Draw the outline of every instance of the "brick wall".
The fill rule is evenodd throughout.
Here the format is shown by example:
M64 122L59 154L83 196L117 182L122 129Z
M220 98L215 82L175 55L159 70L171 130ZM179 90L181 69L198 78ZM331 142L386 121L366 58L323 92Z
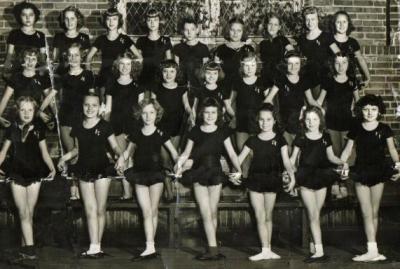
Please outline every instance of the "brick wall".
M365 55L371 74L371 82L368 88L363 91L366 93L375 93L383 96L387 105L388 113L384 120L390 123L398 134L400 130L400 125L394 115L397 105L393 98L391 86L400 91L400 60L396 57L400 54L399 43L398 39L395 43L395 46L386 47L386 0L306 0L306 5L315 5L321 7L326 14L331 14L338 10L346 10L351 16L356 27L356 31L352 35L361 43L363 54ZM59 11L72 4L80 8L86 19L86 26L89 30L91 37L95 37L104 32L99 23L100 13L109 6L108 0L35 0L30 2L36 3L42 12L42 17L38 24L38 28L44 32L50 37L56 32L61 30L58 25L57 19ZM3 62L5 51L5 41L10 30L17 26L11 13L12 6L20 1L0 1L0 62ZM398 31L399 13L399 3L396 1L391 1L392 20L391 24L394 30ZM4 85L0 83L0 95L3 93ZM217 42L221 42L219 38Z

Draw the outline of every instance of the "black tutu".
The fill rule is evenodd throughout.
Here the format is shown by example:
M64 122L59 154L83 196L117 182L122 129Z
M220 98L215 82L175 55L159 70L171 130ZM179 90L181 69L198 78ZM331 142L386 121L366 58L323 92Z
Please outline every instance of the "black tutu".
M92 171L88 171L84 169L83 169L77 165L73 165L72 167L71 165L71 176L72 176L82 181L89 182L94 182L99 179L103 178L112 177L117 175L116 170L115 170L113 165L106 166L102 171L95 171L97 172Z
M395 174L398 172L392 167L393 163L386 161L386 162L369 165L358 165L351 167L350 171L349 176L352 180L359 183L370 187L388 180Z
M199 167L190 169L182 174L182 177L180 181L183 185L188 186L194 183L198 183L203 186L209 186L222 184L226 183L228 179L227 175L223 172L221 167L211 167L201 166Z
M244 186L248 188L251 191L263 193L264 192L272 192L276 193L280 191L282 188L282 180L281 173L277 172L271 172L269 173L250 173L248 176L247 180L244 181Z
M340 180L340 175L333 170L333 168L324 168L304 167L300 167L296 173L295 176L297 184L304 187L315 190L318 190L322 188L331 186L335 182Z
M9 159L5 159L7 160L2 164L1 168L5 173L7 178L12 181L16 184L26 187L33 183L40 182L42 178L47 177L50 172L48 168L44 163L40 163L34 168L30 168L26 166L25 167L19 166L21 167L16 167L12 165Z
M160 171L135 171L135 167L132 167L126 170L125 170L124 174L127 180L133 185L135 184L149 186L159 183L163 182L165 178L165 173L164 173Z

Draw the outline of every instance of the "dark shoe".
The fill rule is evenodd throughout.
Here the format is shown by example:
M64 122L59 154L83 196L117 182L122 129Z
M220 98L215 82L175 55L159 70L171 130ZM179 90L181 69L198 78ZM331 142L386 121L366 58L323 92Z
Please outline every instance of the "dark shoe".
M219 253L215 255L210 254L212 253L207 252L200 254L194 258L200 261L217 261L223 259L225 259L225 257L224 255Z
M149 260L157 258L157 256L158 256L156 252L148 255L141 256L141 255L134 256L131 260L133 262L138 262L146 260Z
M311 256L307 257L309 258L304 259L304 262L307 263L313 263L317 262L322 263L328 261L329 257L326 255L324 255L320 257L314 258Z
M87 251L82 252L79 256L79 258L92 259L96 259L103 258L104 256L104 251L103 253L101 252L96 253L92 254L87 253Z
M34 246L24 246L23 248L22 246L18 253L21 259L33 260L37 259L36 251Z
M119 202L129 202L133 200L133 197L130 197L126 198L122 196L119 198Z

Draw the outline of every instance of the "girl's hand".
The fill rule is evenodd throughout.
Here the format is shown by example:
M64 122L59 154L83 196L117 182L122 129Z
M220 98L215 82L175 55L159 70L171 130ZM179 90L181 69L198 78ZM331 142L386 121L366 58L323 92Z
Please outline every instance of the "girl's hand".
M43 121L45 123L49 122L51 118L50 116L42 111L40 111L39 114L39 116Z
M54 178L56 174L56 170L52 170L49 174L44 180L46 181L50 181L54 180Z
M240 185L242 183L240 179L242 174L241 172L233 172L235 173L230 173L229 176L229 180L235 185Z
M195 126L196 116L194 112L193 112L189 114L189 122L191 126L192 127L194 127Z
M57 166L57 168L60 169L58 170L62 172L66 169L66 165L65 161L61 158L58 163Z
M292 192L295 186L295 180L290 180L290 182L285 186L284 191L290 193L288 192Z
M362 81L363 87L368 87L370 80L370 78L366 78Z
M8 127L11 125L10 121L7 120L2 117L0 117L0 123L2 126L7 128Z
M115 168L115 169L119 175L123 175L123 173L125 169L125 160L123 156L120 156L117 161L114 168Z

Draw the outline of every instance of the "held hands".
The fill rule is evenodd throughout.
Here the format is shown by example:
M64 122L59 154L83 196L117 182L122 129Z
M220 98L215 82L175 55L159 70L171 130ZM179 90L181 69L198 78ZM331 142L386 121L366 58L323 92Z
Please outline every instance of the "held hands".
M232 172L234 173L229 173L229 181L230 181L235 185L239 185L243 182L240 179L242 175L242 173L240 172Z
M396 162L394 166L394 170L398 171L397 172L396 174L392 175L391 180L393 181L397 181L400 177L400 162Z
M2 125L2 126L7 128L8 127L11 125L10 121L9 121L2 117L0 117L0 125Z
M126 165L126 162L123 156L123 153L118 159L114 167L117 172L119 175L123 175Z
M47 114L42 111L39 112L39 116L43 121L44 123L48 123L50 121L51 117L51 116Z
M41 180L45 181L50 181L54 180L54 178L56 174L56 170L54 169L55 170L50 170L52 171L48 174L49 175Z

